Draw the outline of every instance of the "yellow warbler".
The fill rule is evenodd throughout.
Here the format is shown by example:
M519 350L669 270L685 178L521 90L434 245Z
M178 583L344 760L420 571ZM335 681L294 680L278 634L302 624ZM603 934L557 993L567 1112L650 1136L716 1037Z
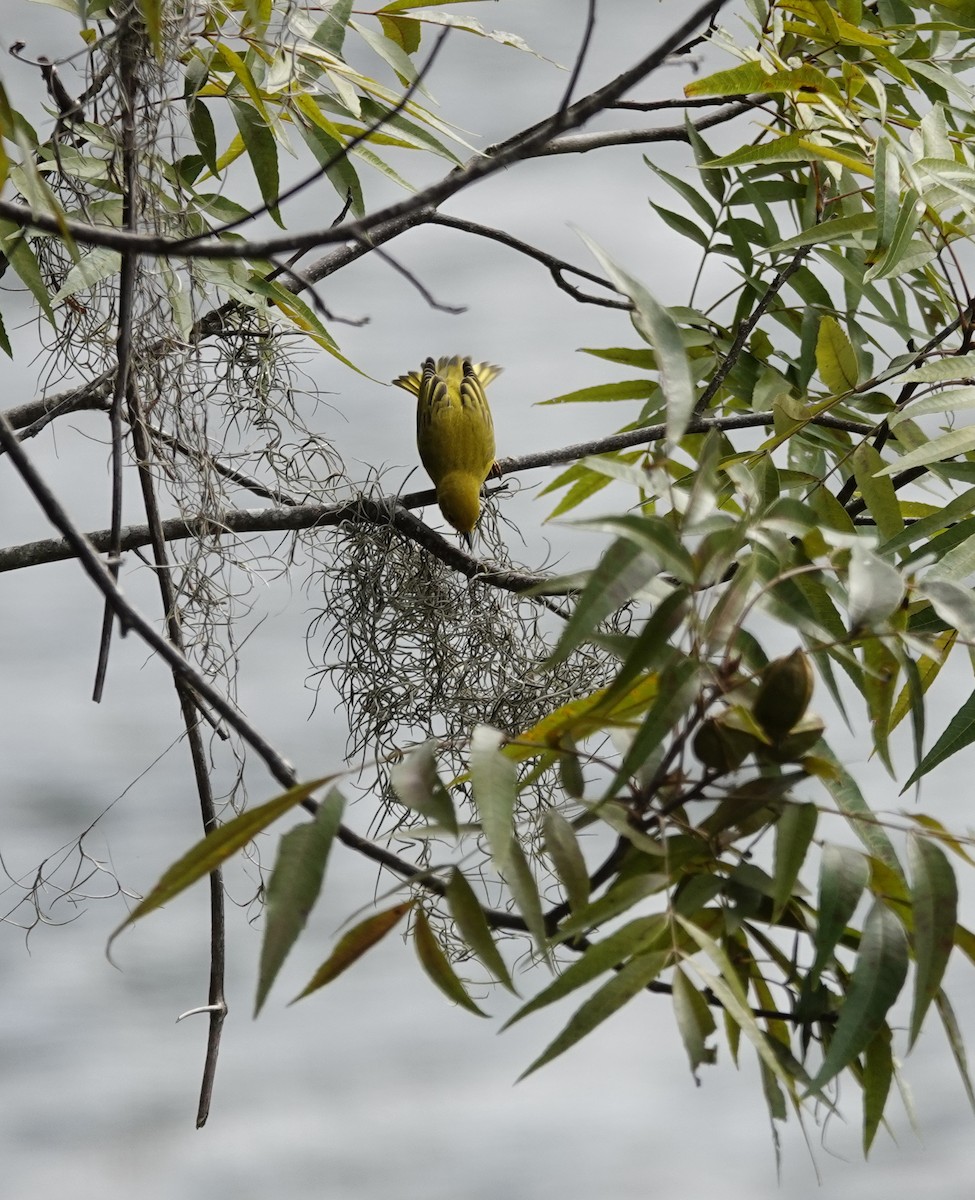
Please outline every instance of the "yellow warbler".
M462 534L469 535L477 523L480 509L480 490L494 463L495 447L493 423L484 388L499 374L501 368L487 363L472 363L471 359L454 356L424 360L422 372L412 371L395 379L393 383L417 396L417 444L421 460L436 488L438 505L445 519Z

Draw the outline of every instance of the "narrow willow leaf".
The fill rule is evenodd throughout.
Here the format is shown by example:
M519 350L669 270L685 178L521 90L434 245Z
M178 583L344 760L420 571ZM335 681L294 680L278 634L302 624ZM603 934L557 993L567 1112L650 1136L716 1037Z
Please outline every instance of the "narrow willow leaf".
M858 381L858 370L855 352L846 333L834 317L826 315L821 318L816 347L816 360L819 373L828 390L834 394L843 394L855 388Z
M882 1119L893 1076L893 1065L890 1030L885 1023L867 1046L864 1057L862 1084L864 1093L863 1104L863 1150L866 1158Z
M254 1016L258 1015L270 989L288 953L304 927L321 891L330 849L340 824L345 802L342 794L333 788L322 801L313 819L298 826L282 836L273 870L266 889L265 927L261 950Z
M166 903L200 879L208 875L282 815L299 805L316 791L334 779L334 775L297 785L266 803L246 810L208 833L175 863L166 870L153 888L111 935L109 945L127 926Z
M592 573L582 595L576 603L556 647L543 666L551 668L563 661L584 641L591 637L596 627L629 601L661 572L661 564L655 556L630 540L619 538L611 544Z
M911 787L914 783L950 757L969 746L975 739L975 692L974 690L951 720L948 726L931 749L924 757L901 790L902 794Z
M438 775L436 765L437 740L431 739L411 750L403 761L394 765L390 774L392 786L398 797L403 803L456 835L458 830L457 819L452 800Z
M582 908L575 911L560 924L558 934L559 940L568 940L580 933L585 933L600 927L608 921L626 912L648 896L657 893L670 881L665 874L646 873L619 879L611 885L605 894Z
M792 895L799 871L805 862L807 852L815 831L818 816L816 805L809 803L799 804L787 804L776 826L776 836L774 862L774 904L772 920L777 921Z
M564 888L571 908L578 911L588 903L590 888L589 873L573 827L559 811L551 807L545 812L542 823L545 848L554 865L560 881Z
M920 399L912 398L909 406L903 407L888 418L888 425L892 430L905 421L914 422L919 416L937 413L955 413L975 407L975 387L965 387L940 390ZM940 365L957 363L957 356L937 361ZM971 369L975 370L975 363Z
M752 61L717 72L687 84L684 90L686 96L690 98L737 95L760 94L764 92L768 73L758 61Z
M102 281L118 274L121 261L120 252L98 247L94 247L87 251L70 269L57 293L52 298L53 302L58 303L84 289L90 288Z
M761 1061L788 1090L792 1091L792 1082L786 1069L780 1061L769 1037L759 1026L749 1007L745 990L738 972L720 945L698 925L678 915L676 919L700 949L704 951L716 966L719 973L715 974L696 961L690 960L688 964L710 989L724 1008L726 1033L733 1055L737 1059L737 1039L742 1032L753 1045Z
M0 219L0 249L15 272L31 292L43 312L52 325L57 325L47 287L37 259L23 230L13 222Z
M414 902L410 900L370 916L343 935L330 956L318 969L304 989L291 1003L301 999L329 983L351 966L370 949L386 936L412 907Z
M419 908L415 912L414 935L414 942L418 958L425 971L434 984L451 1000L458 1005L475 1014L484 1017L488 1016L472 999L459 978L453 970L440 944L430 927L429 922L423 909Z
M159 62L163 62L163 39L162 0L139 0L139 7L154 55Z
M693 557L673 527L662 518L651 516L622 515L589 519L579 522L579 526L630 540L658 559L663 569L673 574L681 583L697 583L697 568Z
M892 732L910 711L915 729L915 762L919 763L923 747L924 709L923 697L940 672L952 647L957 639L957 631L949 630L935 637L929 651L932 657L925 656L911 671L912 660L906 655L904 662L906 682L893 708L888 727ZM919 724L921 737L916 735Z
M662 913L634 919L599 942L592 943L556 977L554 981L521 1007L501 1028L506 1028L528 1015L561 999L605 973L621 965L629 958L637 957L664 943L667 939L669 922Z
M325 12L322 20L314 36L314 42L337 57L341 56L346 29L352 9L352 0L334 0Z
M228 97L229 105L269 215L280 227L285 228L277 206L280 189L277 145L268 122L255 108L238 100Z
M537 403L538 407L569 403L582 403L649 399L655 385L651 379L636 379L596 385L572 391Z
M916 965L913 1007L910 1026L909 1046L915 1043L930 1003L937 996L954 943L958 901L958 891L954 873L947 857L939 846L925 838L914 835L908 839L908 862L911 874L913 906L913 946Z
M828 843L823 847L820 868L818 921L815 939L816 955L809 973L809 982L814 985L831 958L838 942L846 930L869 879L869 865L863 854L849 847Z
M717 1027L709 1006L701 992L691 984L686 975L680 968L675 968L672 979L672 997L678 1029L688 1056L693 1077L698 1082L698 1066L714 1064L716 1055L714 1047L707 1047L707 1039L715 1033Z
M541 954L545 957L549 958L548 937L538 887L526 858L517 839L512 836L503 878L521 915Z
M516 992L506 964L496 945L481 904L468 881L460 869L455 867L452 871L446 887L445 895L453 918L463 939L480 961L509 991Z
M823 1063L810 1085L810 1092L818 1092L838 1074L849 1066L883 1027L887 1013L902 989L908 969L908 943L902 924L883 902L875 901L864 923L856 965Z
M901 604L906 589L903 580L897 569L867 548L861 541L856 541L851 549L848 576L848 601L849 617L852 629L873 628L888 618Z
M577 231L619 291L630 299L634 307L632 318L636 331L654 348L662 391L666 399L666 437L671 446L676 444L683 435L693 415L695 400L694 383L680 328L673 316L639 282L624 271L593 241L581 232Z
M877 473L881 476L889 476L917 466L924 466L965 453L975 449L975 427L966 426L923 442L922 446L901 456Z
M692 182L682 179L665 171L656 165L648 156L644 155L642 160L652 171L684 200L708 229L714 229L717 221L715 211L702 193L697 178Z
M917 587L918 593L928 598L936 612L958 632L964 640L975 643L975 596L970 588L950 580L937 578L937 567L930 573L936 577L926 577Z
M925 579L925 584L937 581L959 581L967 579L975 569L975 537L967 527L962 537L962 525L969 526L970 522L964 522L954 529L947 531L934 540L930 551L938 553L938 560L930 569Z
M693 701L699 688L701 664L692 658L683 658L661 674L659 695L649 709L624 756L621 764L607 790L604 799L614 796L621 785L636 774L655 750L661 745Z
M889 752L890 717L899 673L900 661L882 638L867 638L863 647L864 669L861 678L861 690L867 703L875 749L893 779L895 775Z
M503 754L514 763L537 757L540 753L560 744L566 736L578 743L614 724L629 724L648 709L660 692L656 675L644 675L621 697L610 703L611 688L599 689L589 695L571 700L543 718L504 747Z
M885 465L878 451L868 441L862 441L853 453L852 463L857 486L870 514L874 518L880 538L885 541L897 535L905 526L899 502L891 478L879 475Z
M500 746L504 736L488 726L480 725L472 733L469 762L474 799L496 869L503 875L508 867L513 840L513 820L517 783L517 768L511 760L501 753Z
M975 1092L969 1072L964 1042L955 1014L946 994L942 991L935 997L935 1003L942 1021L952 1054L955 1059L963 1085L971 1107L975 1112Z
M668 950L638 956L631 960L579 1008L562 1031L519 1077L520 1081L573 1046L640 992L659 975L666 965L669 957Z

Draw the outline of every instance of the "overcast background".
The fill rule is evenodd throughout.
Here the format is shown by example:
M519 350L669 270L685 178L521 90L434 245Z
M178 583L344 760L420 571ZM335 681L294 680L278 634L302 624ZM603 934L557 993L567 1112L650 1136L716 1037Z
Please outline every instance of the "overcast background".
M515 1087L512 1082L566 1020L571 1006L541 1014L504 1033L451 1007L422 974L409 947L392 937L337 983L292 1009L285 1006L325 955L339 921L373 894L374 873L339 848L330 863L329 898L293 953L259 1021L250 1021L259 934L249 923L252 882L231 872L228 1018L209 1125L198 1133L193 1126L206 1034L205 1017L175 1024L176 1015L207 1000L206 892L202 885L125 934L107 963L105 939L126 911L112 878L141 894L198 834L196 801L167 676L133 637L114 643L105 703L89 703L102 605L76 568L67 564L0 576L0 853L7 876L22 882L114 803L84 844L108 869L80 889L91 901L53 907L60 922L25 934L12 924L0 926L0 1154L4 1195L85 1200L250 1200L257 1197L531 1200L721 1195L724 1200L777 1194L775 1157L752 1054L744 1049L739 1074L722 1045L719 1065L694 1086L666 998L638 999L563 1058ZM468 352L506 367L492 390L500 456L561 445L625 423L637 409L533 408L533 402L610 376L576 347L634 344L627 319L555 294L545 270L496 245L426 229L396 241L395 252L444 303L467 305L461 317L432 311L402 278L368 257L321 288L335 312L371 318L368 327L336 329L343 351L375 380L389 379L431 354ZM638 146L527 164L477 186L448 207L589 265L570 222L589 232L666 302L685 302L692 268L646 203L655 186ZM783 1131L782 1193L804 1200L841 1187L846 1198L909 1196L924 1188L944 1200L971 1195L972 1118L946 1046L933 1021L906 1067L918 1098L920 1139L894 1102L893 1140L881 1132L868 1167L861 1161L859 1096L849 1096L848 1117L802 1133L793 1117ZM308 779L340 765L347 730L327 696L312 710L303 637L310 603L299 588L269 581L258 611L266 620L244 651L239 700L250 718ZM478 146L488 145L553 110L566 84L564 71L493 42L454 35L438 62L429 89ZM416 466L409 398L318 356L304 366L324 396L316 417L351 465L386 466L397 484ZM29 450L89 529L108 523L104 419L81 414L30 443ZM685 5L603 0L582 93L620 73L689 10ZM543 55L570 64L581 32L586 5L558 0L466 6L486 26L516 31ZM53 59L79 48L72 20L53 8L16 0L4 6L4 38ZM39 388L28 305L8 273L0 302L20 354L4 371L3 404L26 401ZM573 561L586 562L593 544L580 535L540 528L547 500L532 502L533 488L552 476L540 471L509 504L529 543L518 556L540 561L548 537ZM10 469L0 469L0 545L52 533ZM923 808L965 827L971 792L968 764L954 759L925 793ZM840 743L876 807L897 807L896 788L864 763L865 741ZM5 59L0 78L19 104L38 86L34 72ZM972 1042L971 971L955 969L953 999ZM666 67L639 96L678 95L690 70ZM292 227L322 223L320 194L288 210ZM483 1004L496 1017L512 1008L505 996L490 994ZM681 152L655 148L656 159L677 170ZM0 896L4 912L20 893L11 885ZM388 193L369 179L374 204Z

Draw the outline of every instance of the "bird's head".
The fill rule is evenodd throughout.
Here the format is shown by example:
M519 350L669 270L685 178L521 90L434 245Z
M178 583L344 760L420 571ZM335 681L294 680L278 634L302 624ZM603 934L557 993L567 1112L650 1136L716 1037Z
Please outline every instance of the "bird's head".
M457 471L446 474L437 487L437 502L445 519L459 532L466 535L471 533L477 522L480 511L480 479L468 472Z

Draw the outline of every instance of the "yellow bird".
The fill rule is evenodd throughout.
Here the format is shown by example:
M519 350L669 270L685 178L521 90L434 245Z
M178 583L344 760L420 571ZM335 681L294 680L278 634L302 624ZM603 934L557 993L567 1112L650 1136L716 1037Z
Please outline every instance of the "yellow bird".
M467 357L452 356L424 360L422 372L414 371L396 378L393 383L417 396L417 444L421 460L436 488L437 502L444 517L460 534L469 535L476 525L480 510L480 491L496 460L493 421L484 388L500 373L501 368L488 363L474 363Z

